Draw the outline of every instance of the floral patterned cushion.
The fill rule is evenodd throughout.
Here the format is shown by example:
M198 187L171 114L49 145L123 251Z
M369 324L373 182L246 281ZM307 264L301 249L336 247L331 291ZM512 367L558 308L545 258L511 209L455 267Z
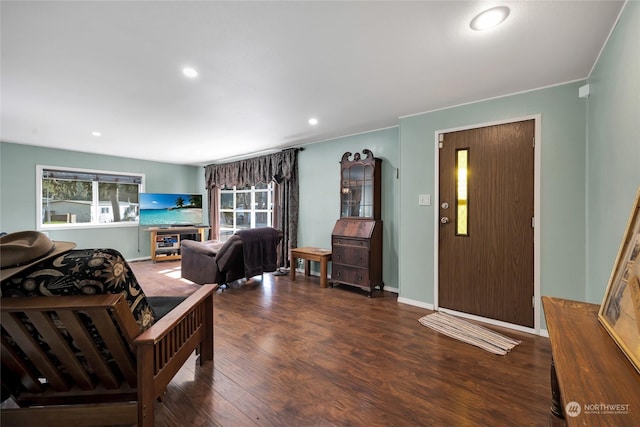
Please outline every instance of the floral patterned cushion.
M42 296L83 295L110 293L123 293L133 315L141 329L145 330L153 324L156 317L132 271L120 253L113 249L83 249L72 250L61 255L41 262L0 283L0 297Z

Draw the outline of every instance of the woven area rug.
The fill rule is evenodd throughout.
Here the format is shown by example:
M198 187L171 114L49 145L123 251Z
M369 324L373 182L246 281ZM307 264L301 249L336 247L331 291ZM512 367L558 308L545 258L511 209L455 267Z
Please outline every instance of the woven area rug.
M448 336L478 347L495 354L504 355L521 342L500 334L484 327L476 325L448 314L440 312L436 312L417 319L421 324Z

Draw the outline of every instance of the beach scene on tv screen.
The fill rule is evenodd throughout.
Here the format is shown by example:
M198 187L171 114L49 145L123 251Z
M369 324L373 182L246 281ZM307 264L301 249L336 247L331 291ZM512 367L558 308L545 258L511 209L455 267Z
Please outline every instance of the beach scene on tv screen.
M203 219L202 208L202 196L195 194L170 194L148 193L140 193L140 224L145 225L190 225L201 224Z

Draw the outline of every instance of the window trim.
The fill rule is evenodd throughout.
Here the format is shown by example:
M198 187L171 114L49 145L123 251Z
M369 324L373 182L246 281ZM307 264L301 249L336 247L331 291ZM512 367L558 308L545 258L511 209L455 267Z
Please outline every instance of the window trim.
M103 223L76 223L54 224L43 224L42 220L44 211L42 200L42 183L44 171L49 170L76 172L80 174L87 174L135 177L141 178L138 190L139 194L145 192L145 174L116 171L110 171L95 169L89 169L70 167L43 165L36 165L36 230L40 231L59 230L82 229L129 227L139 227L139 221L134 221ZM92 205L92 210L96 207Z
M268 217L268 227L272 227L275 213L274 198L274 193L275 189L273 183L266 183L267 188L256 188L255 184L251 185L250 188L244 188L238 189L235 185L231 189L225 188L220 189L220 198L222 197L222 194L232 194L233 208L222 208L221 203L219 199L219 207L218 232L221 238L223 232L230 232L234 233L247 228L239 228L236 223L237 213L248 213L251 217L251 224L253 229L256 222L255 217L257 213L267 213ZM251 208L238 210L236 204L237 199L236 196L239 193L247 193L251 194ZM263 209L259 209L255 208L255 203L256 192L262 192L267 193L267 205L271 208ZM221 217L224 212L233 214L233 227L223 227Z

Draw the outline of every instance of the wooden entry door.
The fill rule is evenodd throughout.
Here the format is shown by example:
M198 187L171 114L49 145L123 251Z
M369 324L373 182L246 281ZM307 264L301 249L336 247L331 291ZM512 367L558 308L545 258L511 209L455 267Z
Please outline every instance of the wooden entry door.
M530 120L442 134L439 152L439 243L438 264L439 270L438 303L440 307L528 327L534 327L533 303L534 289L534 149L535 121Z

